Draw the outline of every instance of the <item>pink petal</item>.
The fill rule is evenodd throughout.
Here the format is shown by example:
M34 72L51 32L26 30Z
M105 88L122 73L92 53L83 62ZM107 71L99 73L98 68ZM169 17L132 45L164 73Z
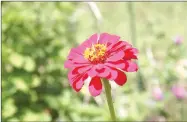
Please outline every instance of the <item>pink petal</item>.
M71 59L75 57L82 56L82 52L83 54L82 50L81 50L78 48L72 48L70 51L69 56L68 54L68 59Z
M125 56L122 58L125 60L137 59L137 55L138 51L136 48L131 48L124 51L125 52Z
M91 77L93 77L97 76L103 78L107 78L110 74L110 69L103 64L96 64L98 65L93 65L91 69L88 71L88 75Z
M92 65L85 65L87 66L80 67L78 70L79 73L83 73L91 69Z
M114 52L116 52L127 49L133 46L128 43L129 42L123 41L118 41L107 47L108 50L107 51L111 53Z
M127 80L126 74L123 72L117 69L113 69L117 71L117 77L114 79L113 79L116 83L117 84L121 86L125 84Z
M71 61L67 60L66 62L65 60L64 66L65 68L69 68L73 67L73 65Z
M113 44L113 45L108 47L107 49L108 57L110 57L106 60L109 61L115 61L123 59L126 55L125 51L127 48L131 48L131 45L124 41L118 41L117 43Z
M88 77L88 75L86 74L81 74L83 75L79 75L77 79L77 80L74 81L72 85L73 89L78 92L78 90L79 92L84 84L84 82ZM80 77L80 78L79 79L79 77Z
M125 55L123 51L119 51L121 52L118 52L112 55L108 58L107 57L107 61L117 61L122 59Z
M102 33L100 34L99 43L103 44L107 44L106 43L109 39L109 38L111 35L107 33Z
M108 61L104 64L111 67L119 68L120 69L124 69L126 65L126 61L124 60L120 60L116 61Z
M89 63L87 62L89 61L82 56L78 56L80 57L74 57L72 60L72 62L76 63L74 62L81 63Z
M86 65L91 65L89 64L91 63L82 56L78 56L80 57L76 57L73 59L67 59L69 60L65 61L64 66L66 68L72 68L81 66Z
M74 81L73 79L77 76L79 75L78 72L78 68L73 68L75 69L70 70L68 74L68 77L70 85L72 85Z
M83 50L81 46L80 46L76 48L72 48L68 56L68 60L66 62L65 60L64 67L67 68L72 68L83 65L87 65L91 63L86 59L84 57L82 54L83 52Z
M68 60L66 62L65 60L64 66L65 68L69 68L72 69L76 67L85 66L90 65L90 63L88 62L83 63L79 63Z
M84 73L86 72L79 74L81 73L78 73L79 68L75 68L75 69L69 71L68 76L69 82L71 86L72 86L74 90L78 92L78 90L79 92L82 87L84 83L84 82L88 77L87 73Z
M91 66L89 65L83 66L85 65L78 67L77 67L72 70L72 74L81 74L87 72L89 69L90 71Z
M100 34L99 43L104 44L110 45L110 44L114 43L120 39L120 37L115 35L113 35L106 33L102 33Z
M117 72L118 74L117 70L116 70L113 68L112 67L108 67L108 69L106 70L108 70L110 74L106 77L108 80L113 80L117 78Z
M128 72L136 72L138 70L138 66L135 62L131 61L126 61L126 65L124 69L122 69Z
M98 33L94 34L88 39L81 44L81 46L85 46L83 47L87 48L91 47L92 44L96 44L98 39L98 34L96 34Z
M102 86L101 79L98 77L93 77L90 82L89 87L89 91L91 95L95 97L96 96L98 96L102 91Z
M103 65L105 66L101 69L100 70L96 69L96 70L98 73L98 75L96 75L102 78L107 78L110 74L110 70L107 66Z
M93 67L87 72L90 77L94 77L98 75L98 71L97 73L96 68L93 64Z

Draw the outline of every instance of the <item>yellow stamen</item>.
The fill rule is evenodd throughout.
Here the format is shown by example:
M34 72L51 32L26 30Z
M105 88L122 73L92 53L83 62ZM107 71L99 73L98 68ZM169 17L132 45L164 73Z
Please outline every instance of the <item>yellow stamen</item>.
M107 47L106 49L106 45L102 44L97 44L93 45L91 46L93 47L87 48L86 49L84 52L84 58L85 58L92 62L97 61L95 62L102 61L103 61L106 53Z

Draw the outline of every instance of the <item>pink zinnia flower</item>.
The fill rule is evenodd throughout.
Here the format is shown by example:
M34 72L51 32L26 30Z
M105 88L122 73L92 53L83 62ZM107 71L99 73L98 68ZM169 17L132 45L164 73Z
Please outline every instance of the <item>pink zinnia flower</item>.
M185 88L183 86L179 85L175 85L172 87L172 91L176 98L179 99L183 99L186 95L187 94Z
M132 47L128 42L120 40L120 36L112 35L107 33L103 33L99 34L95 34L93 35L88 39L76 48L72 48L70 52L67 60L64 65L66 69L67 68L70 69L69 74L68 72L68 77L70 84L74 90L78 92L82 87L84 83L84 82L89 76L91 79L89 85L89 92L90 92L92 96L96 96L100 94L102 90L102 87L101 78L104 78L110 80L115 81L115 83L121 86L125 84L127 80L126 74L123 72L134 72L138 70L137 64L132 60L137 58L138 49Z

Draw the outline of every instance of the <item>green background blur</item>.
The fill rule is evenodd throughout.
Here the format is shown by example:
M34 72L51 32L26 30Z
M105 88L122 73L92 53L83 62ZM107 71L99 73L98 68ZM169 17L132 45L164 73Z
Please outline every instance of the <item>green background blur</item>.
M127 40L140 50L138 63L140 68L137 73L127 73L128 81L123 87L113 86L113 96L116 113L119 120L124 121L153 120L157 121L164 120L187 120L185 113L187 113L187 102L186 98L180 101L175 98L171 91L171 86L177 83L181 83L186 87L187 75L187 68L179 62L187 62L187 45L186 41L187 35L187 3L181 2L135 2L131 3L125 2L97 2L93 5L86 2L2 2L2 117L3 121L82 121L86 120L93 121L101 120L105 121L110 120L110 117L104 94L104 92L99 96L95 98L91 97L86 86L82 88L81 92L77 93L71 88L67 79L67 71L64 67L64 62L71 48L76 46L84 41L91 35L100 31L118 35L124 40ZM163 91L163 100L154 100L151 90L158 85ZM182 36L184 40L182 44L176 46L172 38L178 35Z

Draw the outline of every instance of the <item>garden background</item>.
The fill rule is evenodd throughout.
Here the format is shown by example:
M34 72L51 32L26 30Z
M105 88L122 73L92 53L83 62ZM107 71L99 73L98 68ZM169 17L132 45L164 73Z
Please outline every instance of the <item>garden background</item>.
M127 73L128 81L124 86L120 87L113 84L112 91L115 109L118 119L122 121L135 121L142 120L152 121L187 120L187 105L186 91L187 85L187 45L186 41L187 35L187 2L97 2L93 3L83 2L1 2L2 16L2 120L5 121L82 121L90 120L95 121L101 120L105 121L110 120L110 117L104 93L95 98L90 95L87 87L83 87L80 93L76 93L70 86L67 77L67 71L64 67L64 63L71 48L76 46L84 41L94 33L103 32L119 35L124 40L128 41L134 45L139 51L138 59L139 69L137 73Z

